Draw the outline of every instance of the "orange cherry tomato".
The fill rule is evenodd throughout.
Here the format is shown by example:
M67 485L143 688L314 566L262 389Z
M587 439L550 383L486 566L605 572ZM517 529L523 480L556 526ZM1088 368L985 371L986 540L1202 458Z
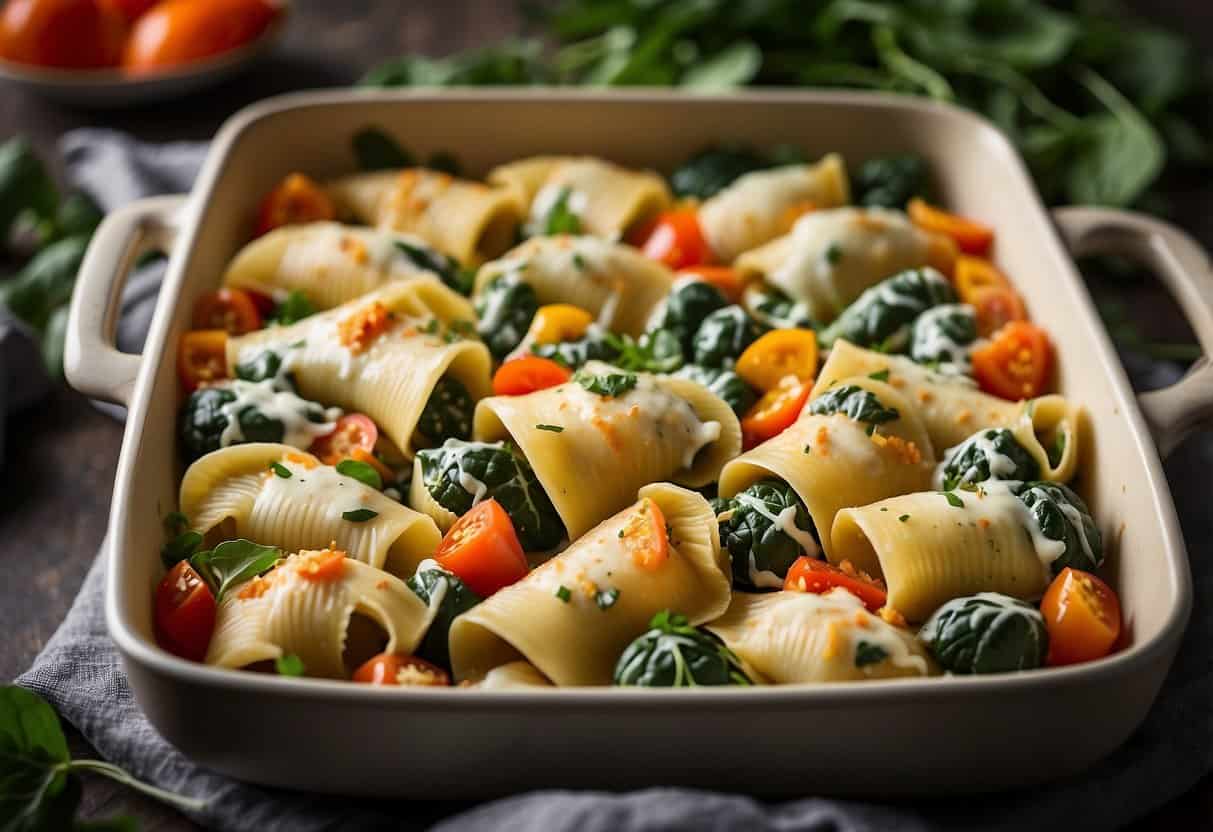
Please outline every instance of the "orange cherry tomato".
M126 25L121 14L93 0L9 0L0 12L0 53L5 59L19 63L58 68L83 69L115 66L121 57Z
M373 657L360 666L353 674L353 682L389 686L405 685L416 686L448 686L452 683L449 674L444 670L418 657L396 653L382 653Z
M157 640L161 647L181 657L194 661L203 661L214 629L216 614L216 601L210 589L202 578L190 565L188 561L184 560L174 566L162 580L156 590L154 606Z
M1002 288L1011 288L1011 283L1001 270L986 258L963 255L956 257L954 272L954 281L957 294L961 302L973 305L979 292L984 289L993 287Z
M1019 294L1009 287L995 287L991 286L977 291L971 302L975 310L977 330L980 337L987 337L1003 328L1006 324L1015 321L1023 321L1027 319L1026 310Z
M205 383L213 382L227 377L227 364L226 349L228 333L222 329L191 330L182 336L178 348L178 370L180 381L187 392L192 392Z
M887 593L879 584L860 575L854 574L821 560L806 556L800 556L786 573L784 590L821 594L840 587L852 593L862 601L869 611L875 612L887 604Z
M485 598L525 577L530 569L509 516L496 500L489 499L479 503L466 513L447 531L434 555L434 559L439 565L455 574L476 594Z
M492 381L494 394L510 396L522 395L556 386L568 381L572 375L570 370L554 361L536 356L525 356L504 362L494 375Z
M804 329L774 329L762 335L741 353L735 365L735 372L746 382L759 390L766 391L778 388L789 375L803 382L810 382L816 377L818 366L818 347L815 331Z
M787 376L773 389L764 394L746 414L741 421L743 433L744 447L749 449L777 435L796 421L808 398L812 387L812 382L801 383L795 376Z
M984 254L988 252L994 241L995 234L992 228L976 221L944 211L927 203L919 198L913 198L907 208L911 221L922 230L943 234L953 239L961 251L972 254Z
M259 236L279 227L287 225L333 220L336 215L336 209L330 198L314 180L301 173L292 173L283 179L274 189L269 192L260 204L255 236Z
M229 51L253 40L263 33L279 14L279 6L263 0L165 0L137 19L127 41L122 60L124 68L133 74L146 74L191 63Z
M262 319L251 293L238 289L223 288L203 295L195 302L192 321L194 329L221 329L233 335L240 335L262 328Z
M714 286L732 303L737 303L741 301L745 286L738 269L726 266L705 266L701 265L683 269L677 273L677 277L693 277L698 278Z
M101 5L119 13L130 24L161 0L100 0Z
M973 374L982 390L1010 400L1033 398L1043 393L1049 381L1053 363L1053 347L1047 334L1043 329L1024 321L1012 321L997 332L991 341L975 348L971 354Z
M1067 567L1055 578L1043 597L1040 609L1045 621L1049 635L1048 666L1058 666L1090 661L1108 655L1120 636L1122 619L1120 605L1117 595L1104 581L1092 574Z
M333 431L314 440L309 451L327 465L335 465L348 458L354 458L354 452L359 449L372 454L379 435L377 427L372 419L361 413L347 413L339 418Z
M632 559L640 567L651 571L660 567L669 558L669 532L663 513L655 501L647 497L642 499L622 528L619 538Z
M713 255L704 237L695 210L682 209L658 214L652 222L639 226L630 241L642 250L645 256L663 263L674 270L711 263Z

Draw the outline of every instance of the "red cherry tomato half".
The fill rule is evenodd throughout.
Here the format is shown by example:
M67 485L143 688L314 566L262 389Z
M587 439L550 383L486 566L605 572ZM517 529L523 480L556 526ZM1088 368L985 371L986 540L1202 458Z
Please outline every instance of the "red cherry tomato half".
M377 427L369 417L360 413L348 413L339 418L333 431L314 440L309 451L327 465L335 465L345 459L354 457L356 450L372 453L379 434Z
M870 611L874 612L886 605L887 595L884 589L876 583L857 574L853 574L821 560L803 555L792 566L786 574L784 590L823 594L837 587L845 589L860 599Z
M382 653L373 657L360 666L353 675L353 682L390 686L404 685L411 686L448 686L452 683L449 674L441 668L415 656L396 653Z
M1049 636L1048 664L1054 667L1094 660L1109 654L1120 636L1122 621L1121 609L1116 593L1103 581L1093 574L1067 567L1054 579L1041 601L1040 611L1044 617Z
M982 390L1012 401L1037 397L1045 391L1051 374L1053 361L1053 347L1047 334L1043 329L1025 321L1014 321L1007 324L993 336L993 340L974 349L971 354L973 374Z
M193 661L202 661L205 657L214 628L216 615L216 602L210 588L188 562L183 560L173 567L157 587L155 598L155 623L158 643L165 649L174 654Z
M645 256L658 261L675 270L712 263L713 255L704 237L695 210L684 209L660 214L650 223L640 226L630 240L642 250Z
M503 588L518 581L528 573L529 566L509 516L495 499L488 499L478 504L460 518L447 532L434 555L435 562L457 575L473 592L485 599Z
M194 329L221 329L233 335L241 335L261 328L262 318L255 301L250 293L240 289L223 288L203 295L195 302L192 321Z
M522 395L556 386L568 381L573 376L569 369L551 360L536 356L527 356L504 362L494 375L492 381L494 394L511 396Z

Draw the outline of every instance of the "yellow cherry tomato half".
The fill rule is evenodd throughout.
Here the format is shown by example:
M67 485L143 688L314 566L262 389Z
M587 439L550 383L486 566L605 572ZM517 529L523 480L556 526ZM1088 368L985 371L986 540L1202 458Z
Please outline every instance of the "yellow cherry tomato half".
M735 367L736 373L749 384L764 392L775 389L788 376L793 376L802 383L815 379L818 366L818 346L815 332L805 329L777 329L764 334L750 345L739 357Z
M593 321L593 317L586 310L571 304L550 304L539 307L532 321L529 332L532 343L545 344L576 340L583 336Z

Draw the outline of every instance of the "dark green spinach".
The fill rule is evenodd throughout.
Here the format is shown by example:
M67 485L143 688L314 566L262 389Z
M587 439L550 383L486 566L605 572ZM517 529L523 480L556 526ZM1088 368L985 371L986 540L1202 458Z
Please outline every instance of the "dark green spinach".
M686 687L753 684L740 660L718 636L703 628L690 626L686 617L666 610L654 615L648 631L633 641L621 654L614 671L614 684L621 686L664 687Z

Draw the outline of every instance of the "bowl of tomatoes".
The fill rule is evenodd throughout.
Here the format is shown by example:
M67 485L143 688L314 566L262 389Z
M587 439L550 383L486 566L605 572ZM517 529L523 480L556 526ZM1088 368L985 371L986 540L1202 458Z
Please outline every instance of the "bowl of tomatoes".
M179 96L230 77L264 53L281 36L289 10L289 0L5 0L0 7L0 80L61 102L86 107L124 106Z

